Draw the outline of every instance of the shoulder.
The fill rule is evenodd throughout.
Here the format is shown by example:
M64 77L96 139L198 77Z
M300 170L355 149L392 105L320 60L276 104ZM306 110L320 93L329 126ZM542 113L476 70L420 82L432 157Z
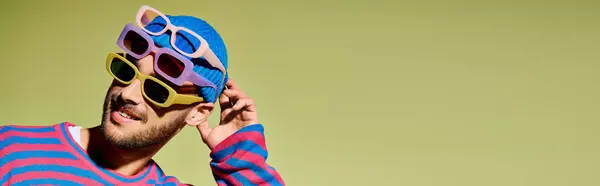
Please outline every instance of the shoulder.
M74 126L78 126L74 124L69 122L64 122L45 125L38 125L16 124L4 124L0 123L0 135L3 134L9 134L19 132L38 133L53 132L58 131L63 128Z
M27 145L58 144L60 143L59 138L61 125L65 125L62 122L61 124L57 124L41 126L11 124L5 125L0 125L0 150L6 150L6 147L17 144L22 145L20 146Z
M49 154L50 150L63 149L59 136L57 124L53 125L40 126L20 125L10 124L12 125L4 125L0 126L0 164L4 167L10 167L21 160L22 160L32 157L38 157L38 158L51 156L53 154ZM5 164L9 162L12 163Z
M58 124L41 126L25 125L9 124L7 125L1 125L0 128L0 137L17 136L21 136L26 137L28 136L24 134L42 134L46 133L51 134L55 132L56 132L57 126L61 124Z
M155 174L155 179L153 179L149 180L147 184L158 185L181 186L179 185L192 185L183 183L177 178L174 176L167 175L158 164L153 160L151 160L151 164L154 166L150 166L155 170L151 171Z

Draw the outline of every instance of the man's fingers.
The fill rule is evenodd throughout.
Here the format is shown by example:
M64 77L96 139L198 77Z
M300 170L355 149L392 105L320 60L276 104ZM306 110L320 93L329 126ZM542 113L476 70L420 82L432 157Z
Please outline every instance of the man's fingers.
M247 96L237 85L235 81L230 78L226 84L227 88L223 92L220 99L222 100L220 102L222 110L224 109L231 108L236 111L243 110L241 109L248 108L245 110L250 111L254 111L255 109L254 105L254 101Z
M245 108L248 110L246 111L255 111L254 102L252 99L248 98L243 98L239 100L238 100L233 107L233 110L239 111Z
M238 89L228 89L224 91L223 90L223 94L228 97L230 101L236 102L240 99L247 97L243 92Z
M238 85L237 85L233 79L229 78L226 84L226 86L230 89L239 89Z

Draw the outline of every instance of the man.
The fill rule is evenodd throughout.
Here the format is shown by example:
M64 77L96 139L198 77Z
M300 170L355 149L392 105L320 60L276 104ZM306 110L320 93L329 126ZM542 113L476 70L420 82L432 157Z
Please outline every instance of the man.
M109 53L106 63L108 72L114 79L108 90L105 100L101 124L91 128L83 128L68 122L47 126L26 126L12 125L0 126L0 184L5 185L184 185L174 177L165 175L152 158L166 143L186 126L197 127L202 140L211 150L210 156L212 160L210 166L217 185L285 185L277 170L266 163L267 152L262 125L258 122L255 104L227 74L227 53L220 35L207 23L199 18L188 16L167 16L148 6L141 7L136 18L137 25L129 24L124 28L117 42L124 53ZM217 101L220 105L220 124L214 127L210 126L207 120Z

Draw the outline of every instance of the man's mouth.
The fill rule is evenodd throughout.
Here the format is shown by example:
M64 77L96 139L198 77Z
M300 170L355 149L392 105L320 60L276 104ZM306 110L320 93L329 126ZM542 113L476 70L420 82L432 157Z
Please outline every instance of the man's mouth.
M128 119L135 120L141 120L141 118L140 117L136 115L132 112L128 110L123 109L123 107L121 107L121 109L117 111L118 114L123 117Z
M129 105L120 105L117 100L112 103L111 110L111 117L115 122L119 124L123 124L132 123L138 121L142 121L143 117L134 110L133 106Z

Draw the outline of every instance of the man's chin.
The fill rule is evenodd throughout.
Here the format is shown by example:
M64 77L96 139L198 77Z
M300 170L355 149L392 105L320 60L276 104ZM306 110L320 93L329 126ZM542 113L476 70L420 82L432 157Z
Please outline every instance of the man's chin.
M104 122L102 126L101 125L103 135L107 142L116 147L122 149L129 149L134 148L131 144L131 140L126 138L126 136L130 136L117 124L115 124L109 119Z

